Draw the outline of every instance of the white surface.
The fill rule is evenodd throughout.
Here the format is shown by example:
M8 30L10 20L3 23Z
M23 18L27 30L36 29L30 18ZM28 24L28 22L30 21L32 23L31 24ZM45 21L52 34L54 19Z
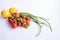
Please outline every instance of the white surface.
M4 0L0 1L0 11L4 9L6 9L6 10L10 8L11 7L16 7L21 11L30 12L32 14L45 17L51 19L49 20L50 22L53 30L51 33L50 31L46 26L46 29L44 25L44 28L41 33L38 37L35 37L36 33L37 35L38 29L36 26L38 26L33 22L31 22L31 26L26 30L27 29L21 28L11 29L9 25L6 20L7 19L3 19L0 14L0 40L60 40L60 14L59 10L60 12L59 8L60 9L59 7L60 3L59 5L59 0Z

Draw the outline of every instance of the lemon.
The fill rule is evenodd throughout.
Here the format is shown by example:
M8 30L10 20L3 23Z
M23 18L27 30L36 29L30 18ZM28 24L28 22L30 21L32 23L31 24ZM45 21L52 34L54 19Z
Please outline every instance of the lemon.
M1 10L3 11L1 13L2 17L6 18L10 16L10 15L9 11L5 10Z
M18 9L16 8L10 8L9 11L11 14L14 14L18 12Z

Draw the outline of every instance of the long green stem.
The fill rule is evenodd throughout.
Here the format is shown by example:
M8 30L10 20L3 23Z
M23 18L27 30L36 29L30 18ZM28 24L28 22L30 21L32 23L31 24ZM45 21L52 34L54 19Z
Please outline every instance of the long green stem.
M48 23L49 26L52 33L52 29L50 23L42 17L35 16L43 20Z

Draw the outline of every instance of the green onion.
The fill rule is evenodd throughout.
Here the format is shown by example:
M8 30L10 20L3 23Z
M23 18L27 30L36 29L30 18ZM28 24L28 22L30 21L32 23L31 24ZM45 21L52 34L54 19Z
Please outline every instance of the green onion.
M45 19L42 17L35 16L31 14L26 12L21 12L22 15L25 17L26 16L30 17L35 23L39 25L39 33L36 36L38 36L41 32L42 25L46 24L47 23L49 28L49 27L52 33L52 29L50 23ZM42 22L38 20L41 19L44 20L45 22ZM38 19L38 18L40 18ZM45 23L45 22L47 22ZM43 24L41 25L41 24Z

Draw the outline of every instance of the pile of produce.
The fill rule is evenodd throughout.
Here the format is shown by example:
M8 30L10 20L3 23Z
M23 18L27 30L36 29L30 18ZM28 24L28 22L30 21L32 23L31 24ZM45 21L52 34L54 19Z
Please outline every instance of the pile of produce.
M18 9L16 8L11 8L8 10L2 10L1 14L3 18L6 18L11 26L11 27L15 29L15 28L20 27L27 28L25 29L29 28L31 20L32 19L35 23L39 25L40 32L39 30L39 33L35 36L38 36L39 35L41 31L42 25L48 25L48 26L52 32L52 30L51 25L49 23L45 18L37 16L35 16L27 12L18 12ZM39 20L41 20L45 21L43 22Z

